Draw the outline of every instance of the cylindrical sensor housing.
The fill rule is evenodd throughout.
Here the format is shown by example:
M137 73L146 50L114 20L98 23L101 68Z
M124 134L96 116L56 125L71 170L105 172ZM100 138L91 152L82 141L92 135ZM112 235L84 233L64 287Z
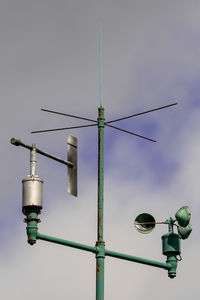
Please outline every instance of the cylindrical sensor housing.
M179 255L181 253L180 238L178 234L171 232L168 233L162 236L162 242L163 254L166 255L172 254L177 255Z
M24 211L24 208L28 207L32 207L30 206L40 209L42 209L43 188L43 181L37 177L35 176L31 176L24 179L22 181L22 211Z

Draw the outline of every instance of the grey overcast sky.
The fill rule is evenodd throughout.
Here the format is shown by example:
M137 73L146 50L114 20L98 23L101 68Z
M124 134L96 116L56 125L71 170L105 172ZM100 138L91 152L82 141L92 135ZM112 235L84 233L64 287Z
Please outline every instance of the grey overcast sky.
M200 2L179 0L101 1L77 0L34 0L0 0L0 75L1 115L0 120L1 140L0 155L1 159L0 260L1 295L4 300L44 299L95 299L95 258L90 254L65 247L39 241L32 248L27 244L21 204L21 181L29 172L29 151L10 145L10 138L16 136L29 145L34 142L39 148L66 159L66 133L78 136L79 166L79 196L75 198L67 194L67 171L65 167L38 155L37 173L44 181L44 207L40 217L39 232L91 245L95 245L96 237L97 176L97 132L95 128L86 128L67 132L63 131L34 135L29 133L33 130L81 125L88 123L42 112L41 107L96 119L99 102L99 70L98 25L102 23L103 39L103 104L107 121L120 117L176 102L178 106L117 123L120 127L157 140L153 143L105 128L105 240L107 248L113 250L164 262L161 246L161 236L167 232L166 226L157 226L150 235L140 235L133 226L134 219L141 212L150 212L159 222L173 216L182 205L191 207L193 231L188 240L182 241L182 261L178 263L177 276L173 281L167 277L167 272L163 270L107 258L105 262L105 299L147 299L178 300L197 299L200 293L199 276L200 227L198 221L200 191L199 187L200 167L200 120L200 65L199 61L200 45Z

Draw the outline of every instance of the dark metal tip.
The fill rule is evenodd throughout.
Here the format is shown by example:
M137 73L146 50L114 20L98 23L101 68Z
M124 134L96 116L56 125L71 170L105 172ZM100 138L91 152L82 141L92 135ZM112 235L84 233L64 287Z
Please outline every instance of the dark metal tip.
M19 146L21 144L21 140L14 137L12 139L11 137L10 143L14 145Z
M31 238L29 238L28 241L28 242L32 247L36 242L36 240L34 240Z

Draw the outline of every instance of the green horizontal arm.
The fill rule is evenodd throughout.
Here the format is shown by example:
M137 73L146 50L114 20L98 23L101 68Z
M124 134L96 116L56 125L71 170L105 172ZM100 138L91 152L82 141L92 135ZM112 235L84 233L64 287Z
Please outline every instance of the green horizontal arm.
M176 277L176 271L177 263L176 254L175 256L172 254L167 257L167 262L165 263L160 262L147 259L134 256L104 249L100 249L100 247L99 246L95 247L66 240L46 235L42 234L41 234L37 232L36 237L36 239L38 239L70 247L86 251L91 252L97 255L102 255L101 257L107 256L114 257L120 259L126 260L143 264L168 270L168 276L172 278Z
M168 263L164 263L151 260L134 256L118 252L112 251L105 249L105 255L108 256L130 261L139 263L169 270L172 266ZM98 252L96 247L94 247L87 245L58 238L38 233L37 234L37 239L38 239L58 244L67 246L78 249L83 250L97 254L96 253Z
M121 253L112 251L105 249L105 255L107 256L114 257L120 259L126 260L139 263L156 267L161 268L168 270L170 270L171 266L169 263L164 263L151 260L134 256Z
M38 239L50 242L67 246L74 248L80 249L83 250L90 252L96 253L96 247L89 246L87 245L74 242L58 238L53 237L46 235L38 233L37 234L37 239Z

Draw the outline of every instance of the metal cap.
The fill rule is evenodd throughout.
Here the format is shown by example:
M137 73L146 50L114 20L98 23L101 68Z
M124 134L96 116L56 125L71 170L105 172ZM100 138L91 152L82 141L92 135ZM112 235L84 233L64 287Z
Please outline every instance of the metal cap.
M12 139L11 137L10 143L14 145L19 146L21 144L21 140L17 138L13 137Z

